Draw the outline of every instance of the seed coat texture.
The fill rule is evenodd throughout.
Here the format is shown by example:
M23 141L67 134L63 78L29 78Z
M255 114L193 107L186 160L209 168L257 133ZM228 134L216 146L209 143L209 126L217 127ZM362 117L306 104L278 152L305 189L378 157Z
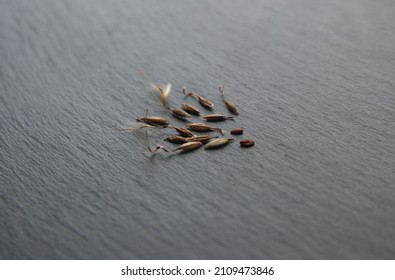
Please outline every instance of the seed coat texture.
M187 124L187 127L191 130L195 131L202 132L212 131L210 127L207 124L203 123L189 123L191 124Z
M143 122L147 124L153 125L156 126L166 126L170 123L169 122L167 119L160 117L151 116L149 117L145 117L140 119L136 119L136 121Z
M174 116L181 119L190 118L191 116L191 115L184 111L184 110L176 108L172 109L169 109L173 116Z
M215 149L223 147L230 143L234 141L234 139L230 138L219 138L210 142L204 146L204 149Z
M181 136L186 137L190 137L195 136L191 131L185 128L177 127L171 127L174 128Z
M188 142L181 145L172 152L174 152L180 150L183 152L188 152L196 149L202 146L202 143L200 142Z
M220 114L210 114L203 117L206 121L214 122L217 121L224 121L228 119L232 119L233 121L233 117L229 116L227 116Z
M254 146L255 143L256 142L250 139L244 139L246 140L241 140L240 142L240 146L246 148L248 148Z
M232 132L229 132L233 135L239 135L243 134L243 129L241 128L237 128L230 131Z
M181 104L181 106L182 109L190 114L196 115L200 115L200 110L196 107L188 103L185 103Z
M217 131L218 131L223 135L224 135L224 131L220 128L215 128L211 127L204 123L189 123L191 124L187 124L187 126L190 130L200 132Z
M170 136L164 139L166 141L177 144L182 144L187 142L187 138L177 135L173 135L171 136Z
M204 107L208 109L212 109L213 106L214 108L214 103L212 102L208 99L202 96L197 96L199 103Z

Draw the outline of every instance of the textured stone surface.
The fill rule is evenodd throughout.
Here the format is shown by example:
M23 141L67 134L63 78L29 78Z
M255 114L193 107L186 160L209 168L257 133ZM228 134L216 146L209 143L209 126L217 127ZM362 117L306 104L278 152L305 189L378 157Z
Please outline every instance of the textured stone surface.
M395 258L395 1L326 1L308 0L286 1L233 1L55 1L49 0L29 1L12 0L0 2L0 258L90 258L188 258L309 258ZM184 85L212 99L216 104L215 113L227 113L216 88L224 83L227 96L238 104L241 116L220 125L228 130L237 127L245 128L243 137L257 141L252 149L241 149L237 141L220 150L210 151L201 150L178 156L158 155L152 158L144 149L141 133L131 134L113 133L112 129L127 121L143 116L147 107L152 114L167 116L158 99L150 90L144 71L159 83L172 82L175 88L170 97L170 105L180 105L184 100L180 90ZM159 131L150 133L158 145L168 133Z

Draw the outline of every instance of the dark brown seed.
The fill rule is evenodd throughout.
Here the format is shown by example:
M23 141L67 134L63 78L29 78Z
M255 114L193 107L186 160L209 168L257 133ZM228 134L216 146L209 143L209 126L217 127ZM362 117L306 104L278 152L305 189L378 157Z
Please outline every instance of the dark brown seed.
M233 135L239 135L243 134L243 129L242 128L239 128L231 130L230 134L231 133Z
M137 121L146 123L147 124L158 126L167 126L169 123L170 122L166 119L161 117L157 117L151 116L150 117L146 117L139 119L137 119Z
M166 141L177 144L182 144L187 142L187 138L177 135L172 135L174 136L170 136L164 139Z
M182 105L181 103L181 108L185 111L191 114L196 115L200 115L200 110L196 107L188 103L183 103Z
M240 146L246 148L248 148L254 146L255 141L254 141L250 139L245 139L247 140L241 140L240 142Z
M219 121L224 121L228 119L233 119L233 117L228 117L221 114L210 114L203 117L206 121L212 121L210 122Z
M191 123L187 125L188 128L193 131L203 132L214 131L218 131L223 135L224 135L224 131L220 128L215 128L211 127L204 123Z

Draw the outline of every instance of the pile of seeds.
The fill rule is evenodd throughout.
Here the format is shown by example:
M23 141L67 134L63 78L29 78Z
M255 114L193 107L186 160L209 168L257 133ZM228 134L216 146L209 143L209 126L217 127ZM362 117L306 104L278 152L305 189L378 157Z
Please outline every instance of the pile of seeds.
M180 146L174 149L170 149L162 145L152 148L149 141L148 131L146 131L146 142L148 149L151 153L157 153L158 151L171 152L175 152L179 151L184 152L195 150L203 146L205 150L215 149L223 147L234 141L234 138L224 138L225 133L222 128L209 126L206 122L220 122L228 120L233 120L235 116L228 116L214 113L203 116L204 122L199 122L195 123L189 121L190 115L200 116L200 112L199 108L192 104L188 103L181 104L180 108L169 108L167 100L172 88L171 84L168 84L164 87L156 85L152 85L155 90L160 94L161 98L162 104L169 112L172 116L180 120L187 122L186 127L179 127L171 125L169 120L162 117L152 116L148 116L148 110L146 110L146 116L135 120L139 123L115 129L119 131L133 131L144 128L147 129L174 129L179 135L171 135L163 140ZM186 98L191 97L195 98L202 107L209 110L213 110L214 103L205 97L192 92L188 92L184 86L182 91ZM224 86L220 85L219 90L222 99L231 114L236 116L239 115L239 111L234 102L225 99L224 90ZM240 146L244 148L248 148L253 146L255 142L250 139L244 139L240 141ZM233 135L242 135L244 130L241 128L235 128L229 132ZM194 134L194 132L202 133L206 133L216 131L220 133L222 137L216 136L212 136L207 134L199 135Z

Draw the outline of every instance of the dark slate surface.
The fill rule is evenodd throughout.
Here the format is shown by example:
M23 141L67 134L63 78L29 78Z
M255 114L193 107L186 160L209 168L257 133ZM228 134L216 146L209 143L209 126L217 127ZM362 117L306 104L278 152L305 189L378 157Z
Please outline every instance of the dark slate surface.
M350 259L395 258L395 1L334 0L260 1L140 1L102 1L2 0L0 4L0 257L7 259L33 259L172 258L189 259L211 258ZM178 156L158 155L152 158L144 148L141 133L130 134L112 133L113 128L142 115L147 107L156 115L167 116L142 72L148 73L157 83L173 82L175 90L169 98L174 107L184 100L179 90L184 84L216 101L216 112L227 112L219 98L217 87L223 82L229 97L239 105L241 114L235 122L220 124L226 129L243 126L247 137L257 140L254 149L241 150L236 142L224 149L211 152L202 150ZM168 131L151 132L153 142L160 144Z

